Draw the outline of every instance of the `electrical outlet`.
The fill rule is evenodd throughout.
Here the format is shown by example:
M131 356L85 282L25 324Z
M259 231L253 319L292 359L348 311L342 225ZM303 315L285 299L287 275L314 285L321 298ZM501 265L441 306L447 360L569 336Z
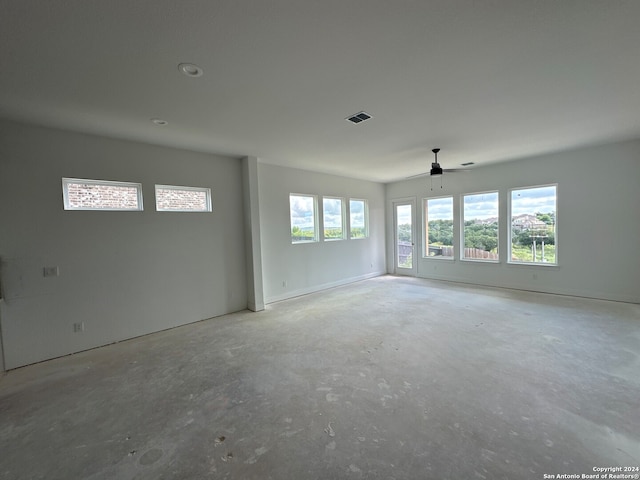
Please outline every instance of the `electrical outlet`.
M73 326L73 330L75 333L82 332L85 330L85 324L84 322L80 322L78 323L74 323Z
M43 267L43 276L46 277L55 277L59 276L59 267L57 266L52 266L48 267Z
M287 282L285 279L282 283L283 288L284 287L287 287Z

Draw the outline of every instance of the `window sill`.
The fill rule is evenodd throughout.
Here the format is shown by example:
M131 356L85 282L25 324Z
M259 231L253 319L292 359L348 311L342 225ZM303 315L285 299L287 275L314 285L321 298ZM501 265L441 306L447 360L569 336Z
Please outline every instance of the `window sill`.
M485 259L479 259L465 258L461 258L460 261L462 262L466 262L480 264L499 264L501 260Z
M528 267L532 266L535 267L543 267L547 268L552 267L556 267L560 266L556 263L530 262L524 262L508 261L507 263L508 265L517 266L523 266Z

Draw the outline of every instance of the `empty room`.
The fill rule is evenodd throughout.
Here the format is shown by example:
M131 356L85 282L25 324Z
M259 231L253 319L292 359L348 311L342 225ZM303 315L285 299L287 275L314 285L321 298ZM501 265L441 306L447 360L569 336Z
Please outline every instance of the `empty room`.
M640 479L640 254L635 253L640 233L640 1L540 1L224 0L171 2L0 0L0 479L486 479Z

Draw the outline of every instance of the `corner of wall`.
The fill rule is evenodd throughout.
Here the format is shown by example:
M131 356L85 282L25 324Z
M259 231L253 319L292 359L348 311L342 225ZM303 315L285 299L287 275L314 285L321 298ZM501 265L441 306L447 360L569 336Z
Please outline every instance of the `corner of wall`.
M243 192L243 208L245 232L245 248L247 260L247 308L253 311L260 311L265 309L262 263L262 252L260 222L259 193L259 183L257 167L258 157L243 157L242 162Z

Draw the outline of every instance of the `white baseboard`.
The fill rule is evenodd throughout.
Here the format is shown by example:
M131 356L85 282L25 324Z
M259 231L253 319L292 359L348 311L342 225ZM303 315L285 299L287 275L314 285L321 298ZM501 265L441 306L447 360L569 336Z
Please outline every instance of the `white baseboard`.
M331 282L286 292L286 293L265 298L265 304L272 303L308 294L313 293L331 288L340 286L379 276L386 275L385 271L379 271L355 277L351 277Z
M620 295L609 292L603 292L588 290L583 290L568 288L546 288L542 286L527 284L503 284L499 282L482 282L484 283L470 281L468 278L452 276L438 275L428 274L430 275L420 275L419 273L418 278L447 281L465 284L510 289L569 296L621 302L638 304L640 299L625 295Z

